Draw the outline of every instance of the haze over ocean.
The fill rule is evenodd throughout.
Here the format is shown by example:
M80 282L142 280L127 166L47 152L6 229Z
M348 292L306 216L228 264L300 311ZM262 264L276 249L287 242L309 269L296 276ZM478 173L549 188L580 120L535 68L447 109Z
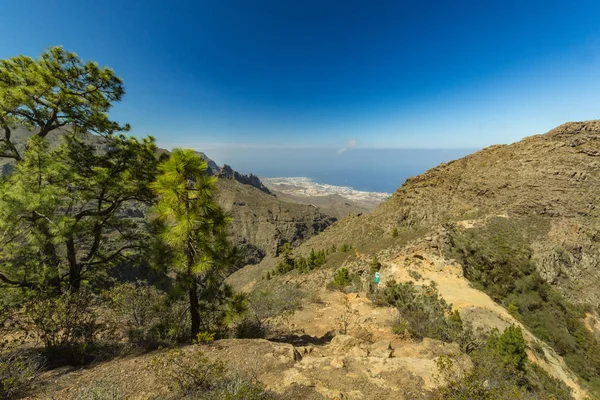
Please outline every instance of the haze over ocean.
M393 193L409 177L419 174L441 163L457 159L473 152L475 149L377 149L351 148L340 153L340 150L328 148L287 148L260 149L252 148L239 148L234 150L226 149L199 150L203 151L219 165L226 164L231 165L233 169L245 174L252 173L259 176L270 177L307 177L318 183L351 187L357 190Z

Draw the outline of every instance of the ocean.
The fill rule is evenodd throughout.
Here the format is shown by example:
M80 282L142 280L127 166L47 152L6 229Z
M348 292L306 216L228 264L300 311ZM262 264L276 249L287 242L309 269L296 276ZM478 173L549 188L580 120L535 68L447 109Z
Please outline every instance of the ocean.
M214 149L205 151L207 155L220 165L227 164L241 173L273 178L278 177L307 177L318 183L351 187L357 190L393 193L409 177L419 174L441 163L460 158L475 151L474 149L364 149L351 148L343 152L333 149L272 149L240 148L238 149Z

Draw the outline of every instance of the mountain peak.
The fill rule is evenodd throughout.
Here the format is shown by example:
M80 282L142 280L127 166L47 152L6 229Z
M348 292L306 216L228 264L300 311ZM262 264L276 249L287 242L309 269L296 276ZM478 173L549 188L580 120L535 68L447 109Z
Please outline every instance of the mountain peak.
M544 135L548 137L561 138L566 136L579 135L594 135L600 137L600 120L587 120L589 121L573 122L568 122L561 125L551 130Z

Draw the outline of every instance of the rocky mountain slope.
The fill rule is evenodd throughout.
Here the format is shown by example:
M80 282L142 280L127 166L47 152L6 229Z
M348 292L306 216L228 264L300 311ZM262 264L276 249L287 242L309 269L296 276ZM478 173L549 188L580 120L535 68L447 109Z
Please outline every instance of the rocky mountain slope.
M295 246L322 231L334 222L335 218L326 215L313 206L283 201L274 196L259 189L254 185L245 184L236 179L227 179L222 177L218 183L219 192L218 197L220 204L233 216L232 231L233 241L240 251L243 265L259 263L265 256L276 256L280 246L287 242Z
M294 272L283 275L284 281L294 282L307 289L324 286L339 268L347 268L366 285L372 278L369 263L374 254L382 263L382 282L435 281L443 297L459 311L463 319L484 331L515 324L522 327L529 347L529 359L571 387L574 398L585 398L594 380L584 370L593 371L595 350L578 358L570 351L584 352L599 344L590 337L598 338L600 293L600 120L564 124L545 134L526 138L514 144L489 147L461 159L440 165L418 176L408 179L390 198L371 213L342 219L295 250L294 255L306 257L311 251L345 245L356 249L349 253L331 255L323 270L305 275ZM237 287L249 291L263 290L264 275L276 268L278 260L266 260L259 265L243 269L228 279ZM499 295L504 270L517 285ZM574 340L576 334L582 342L568 350L561 343ZM566 301L548 300L547 290L564 297ZM521 282L533 282L538 275L544 283L523 287ZM548 305L555 301L562 305L554 309ZM511 269L513 263L524 270Z
M383 248L388 246L390 233L396 228L402 233L431 231L446 224L456 224L460 227L485 226L491 217L497 216L523 222L521 226L532 235L533 261L544 278L572 300L600 305L600 293L597 289L600 278L600 120L564 124L543 135L532 136L513 144L492 146L458 160L442 164L408 180L386 201L370 214L348 218L338 222L316 241L328 245L344 242L364 248Z

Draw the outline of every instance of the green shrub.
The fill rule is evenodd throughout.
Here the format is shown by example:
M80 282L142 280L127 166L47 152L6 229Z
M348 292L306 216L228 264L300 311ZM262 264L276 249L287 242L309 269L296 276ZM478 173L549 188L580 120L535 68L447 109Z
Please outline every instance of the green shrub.
M214 333L204 331L200 331L196 336L193 341L194 344L208 344L214 342L216 334Z
M526 374L528 391L537 395L537 398L552 400L572 400L572 395L571 390L565 383L558 379L552 377L538 365L528 362L527 363L527 372Z
M141 347L152 349L157 348L161 341L157 334L155 327L160 323L159 319L163 313L163 309L167 300L167 295L154 287L147 284L144 282L138 281L134 283L121 283L114 286L110 289L103 292L102 296L105 304L116 314L119 327L123 327L129 342Z
M153 336L157 345L169 345L189 341L191 333L190 326L190 316L188 310L188 305L186 301L181 299L168 299L157 310L156 322L147 333L146 339L148 340L147 344L153 343L149 340Z
M340 251L344 253L349 252L352 248L349 244L345 243L341 246Z
M134 283L123 283L117 284L109 290L103 292L103 298L106 304L107 304L122 317L127 325L136 328L143 328L149 326L155 319L158 313L158 309L166 295L154 287L142 281L138 281Z
M525 351L526 345L520 327L511 326L506 328L502 334L499 334L497 329L493 330L488 338L486 345L491 352L494 353L501 362L504 368L520 372L524 372L527 355Z
M119 400L124 398L120 390L113 384L109 382L99 382L84 388L79 391L77 399L80 400Z
M399 236L399 232L397 227L394 227L391 233L391 237L393 238L397 238Z
M246 317L236 324L235 329L235 337L241 339L264 338L266 337L266 330L258 317L254 316L255 317Z
M328 284L328 288L336 290L342 290L351 284L352 284L354 278L353 274L351 274L347 268L342 268L337 270L334 276L332 281Z
M177 349L173 350L166 350L154 358L150 364L159 379L169 386L170 389L186 395L190 395L195 393L211 391L215 390L226 371L225 365L221 362L212 362L205 357L202 353L196 352L189 354Z
M90 361L101 335L107 331L106 326L98 323L94 307L94 298L88 293L83 292L76 294L65 294L54 298L33 300L25 308L25 313L34 330L43 342L48 360L52 363L67 363L77 365Z
M415 339L420 339L427 337L448 342L452 341L462 333L463 325L458 312L452 312L451 308L439 294L435 285L416 286L413 282L399 283L390 280L374 299L375 304L382 306L390 305L397 308L400 316L393 330L398 334L402 334L406 332Z
M250 312L256 316L263 323L268 319L281 314L287 311L294 310L299 308L305 295L300 289L292 285L287 284L283 284L270 289L256 290L249 295L248 300L248 305Z
M376 272L380 271L380 270L382 266L377 256L375 255L372 260L370 266L371 273L373 274Z
M423 279L423 276L417 271L413 270L409 270L408 273L410 277L416 281Z
M8 348L0 350L0 399L11 399L24 392L33 381L39 372L43 363L40 355L34 352L16 348Z

